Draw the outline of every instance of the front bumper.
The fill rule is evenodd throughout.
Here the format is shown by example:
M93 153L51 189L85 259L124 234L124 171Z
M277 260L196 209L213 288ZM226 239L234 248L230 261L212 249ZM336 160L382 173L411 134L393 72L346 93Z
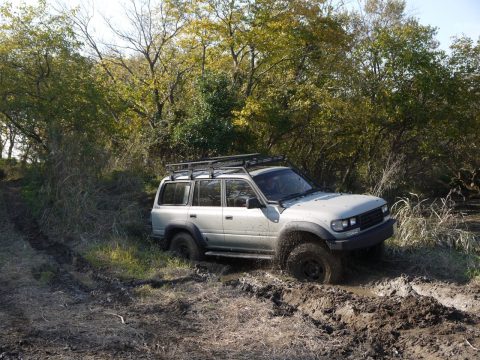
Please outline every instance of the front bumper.
M393 236L394 234L394 228L396 221L395 219L390 219L382 224L376 227L361 234L353 236L349 238L336 240L327 241L327 244L331 250L337 250L344 251L353 250L371 247L380 243Z

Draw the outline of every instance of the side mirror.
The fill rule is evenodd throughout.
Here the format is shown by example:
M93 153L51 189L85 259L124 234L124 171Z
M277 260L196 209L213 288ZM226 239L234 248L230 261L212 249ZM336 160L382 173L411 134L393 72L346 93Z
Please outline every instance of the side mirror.
M246 201L246 205L247 209L262 208L263 206L258 199L259 198L254 197L252 198L248 198Z

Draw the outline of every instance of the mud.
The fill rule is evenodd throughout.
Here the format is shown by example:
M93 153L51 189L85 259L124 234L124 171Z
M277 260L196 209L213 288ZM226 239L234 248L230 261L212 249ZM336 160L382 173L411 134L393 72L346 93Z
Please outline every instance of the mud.
M179 274L177 278L121 281L106 272L91 267L85 259L72 248L67 239L51 239L42 232L20 197L17 183L0 189L0 341L0 359L40 358L69 359L99 358L206 359L465 359L480 359L480 288L479 284L442 281L411 273L403 274L395 267L382 264L382 268L351 279L349 283L339 286L316 285L294 281L283 273L269 268L268 263L214 261L195 265Z
M334 286L307 284L280 280L267 277L261 280L257 277L246 276L237 280L231 280L228 284L258 298L271 300L272 312L275 316L291 316L298 314L308 319L331 336L341 339L352 345L352 349L343 349L341 354L329 352L328 356L357 354L353 344L361 346L363 356L378 358L414 358L419 355L436 358L446 358L450 356L458 356L464 358L475 358L479 355L465 349L465 341L478 343L480 339L480 319L476 314L464 312L452 307L445 306L432 297L419 295L411 286L406 285L403 277L376 286L379 296L373 298L371 292L364 296Z

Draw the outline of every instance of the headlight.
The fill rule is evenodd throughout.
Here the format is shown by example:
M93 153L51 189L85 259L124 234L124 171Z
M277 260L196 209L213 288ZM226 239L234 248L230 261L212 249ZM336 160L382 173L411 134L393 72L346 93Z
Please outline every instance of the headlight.
M388 205L386 204L382 206L382 211L385 215L388 211Z
M353 218L335 220L331 222L331 227L334 231L339 232L345 231L350 229L356 226L357 224L357 220L355 217L351 217Z
M331 222L331 226L334 231L343 231L343 220L335 220Z

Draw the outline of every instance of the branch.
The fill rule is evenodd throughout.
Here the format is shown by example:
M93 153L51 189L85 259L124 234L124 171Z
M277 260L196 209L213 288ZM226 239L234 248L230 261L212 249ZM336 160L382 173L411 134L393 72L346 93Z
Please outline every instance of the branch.
M9 114L4 111L0 111L10 122L13 125L25 136L33 140L39 144L48 152L49 150L48 146L46 145L40 136L36 133L27 129L21 125L15 120Z

